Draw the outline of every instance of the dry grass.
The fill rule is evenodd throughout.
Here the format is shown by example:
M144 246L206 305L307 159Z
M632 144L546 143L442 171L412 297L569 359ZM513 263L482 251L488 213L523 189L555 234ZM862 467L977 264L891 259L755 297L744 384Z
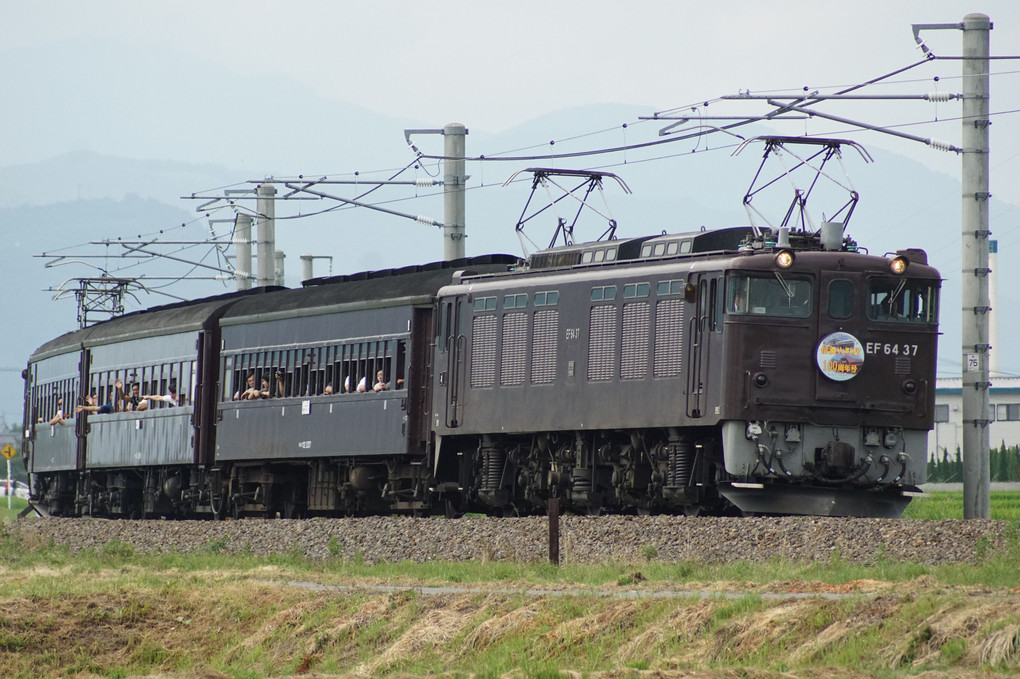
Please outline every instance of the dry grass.
M79 593L0 598L0 677L99 677L140 675L170 679L219 679L226 676L326 677L314 672L327 665L340 669L345 677L404 677L424 675L423 667L450 671L448 677L515 676L511 667L491 665L508 648L530 647L535 652L526 658L538 667L584 667L583 676L607 679L724 679L739 677L767 679L857 679L881 670L888 676L915 676L932 679L1005 676L1020 673L1020 592L935 587L926 594L936 603L917 615L918 588L900 592L876 581L830 586L807 582L776 583L777 590L798 592L798 598L719 598L629 599L571 593L569 598L502 592L432 595L361 590L311 590L280 582L277 573L261 573L271 580L244 579L213 571L201 574L167 575L164 587L114 585L124 573L89 573L90 587L69 587ZM847 669L824 666L833 651L866 634L871 644ZM814 591L841 596L836 599L802 595Z

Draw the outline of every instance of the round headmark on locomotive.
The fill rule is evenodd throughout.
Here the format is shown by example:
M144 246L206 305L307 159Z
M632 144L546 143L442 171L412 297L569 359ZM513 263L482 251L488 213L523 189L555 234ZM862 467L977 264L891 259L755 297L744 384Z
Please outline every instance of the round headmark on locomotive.
M836 332L828 335L819 342L816 353L817 366L825 376L835 381L845 381L851 379L860 373L863 367L865 355L862 343L852 334L844 332Z

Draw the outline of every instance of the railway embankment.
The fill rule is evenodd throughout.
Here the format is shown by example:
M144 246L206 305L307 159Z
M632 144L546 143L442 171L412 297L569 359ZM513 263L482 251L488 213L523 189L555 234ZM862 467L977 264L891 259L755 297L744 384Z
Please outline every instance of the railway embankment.
M563 563L584 564L645 561L723 563L741 561L764 562L776 559L803 562L840 558L850 563L871 564L882 560L905 561L927 565L974 562L991 556L1007 547L1012 523L998 520L937 520L782 517L719 518L660 516L564 517L560 519L560 556ZM368 518L290 520L187 521L26 518L8 525L7 530L32 545L56 544L76 552L120 543L142 553L220 551L229 553L298 554L314 559L359 559L367 562L495 560L533 562L549 559L549 523L546 517L492 518L488 517L440 518L372 517Z

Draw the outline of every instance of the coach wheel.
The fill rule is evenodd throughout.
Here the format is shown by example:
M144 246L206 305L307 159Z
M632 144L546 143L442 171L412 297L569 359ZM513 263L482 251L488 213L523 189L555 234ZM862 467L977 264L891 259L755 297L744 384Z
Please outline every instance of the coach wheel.
M214 520L220 520L224 519L227 513L227 500L225 495L221 493L210 492L209 507L211 513Z
M234 519L240 519L244 517L243 504L243 499L235 496L230 498L230 508L231 514Z

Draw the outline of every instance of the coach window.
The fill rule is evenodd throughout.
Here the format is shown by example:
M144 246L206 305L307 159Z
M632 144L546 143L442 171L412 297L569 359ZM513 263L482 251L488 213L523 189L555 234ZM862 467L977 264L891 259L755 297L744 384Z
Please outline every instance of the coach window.
M853 312L854 297L855 293L853 283L845 279L838 279L830 282L828 290L828 315L834 319L845 319L850 318Z
M598 286L591 289L591 301L612 301L616 299L616 286Z

